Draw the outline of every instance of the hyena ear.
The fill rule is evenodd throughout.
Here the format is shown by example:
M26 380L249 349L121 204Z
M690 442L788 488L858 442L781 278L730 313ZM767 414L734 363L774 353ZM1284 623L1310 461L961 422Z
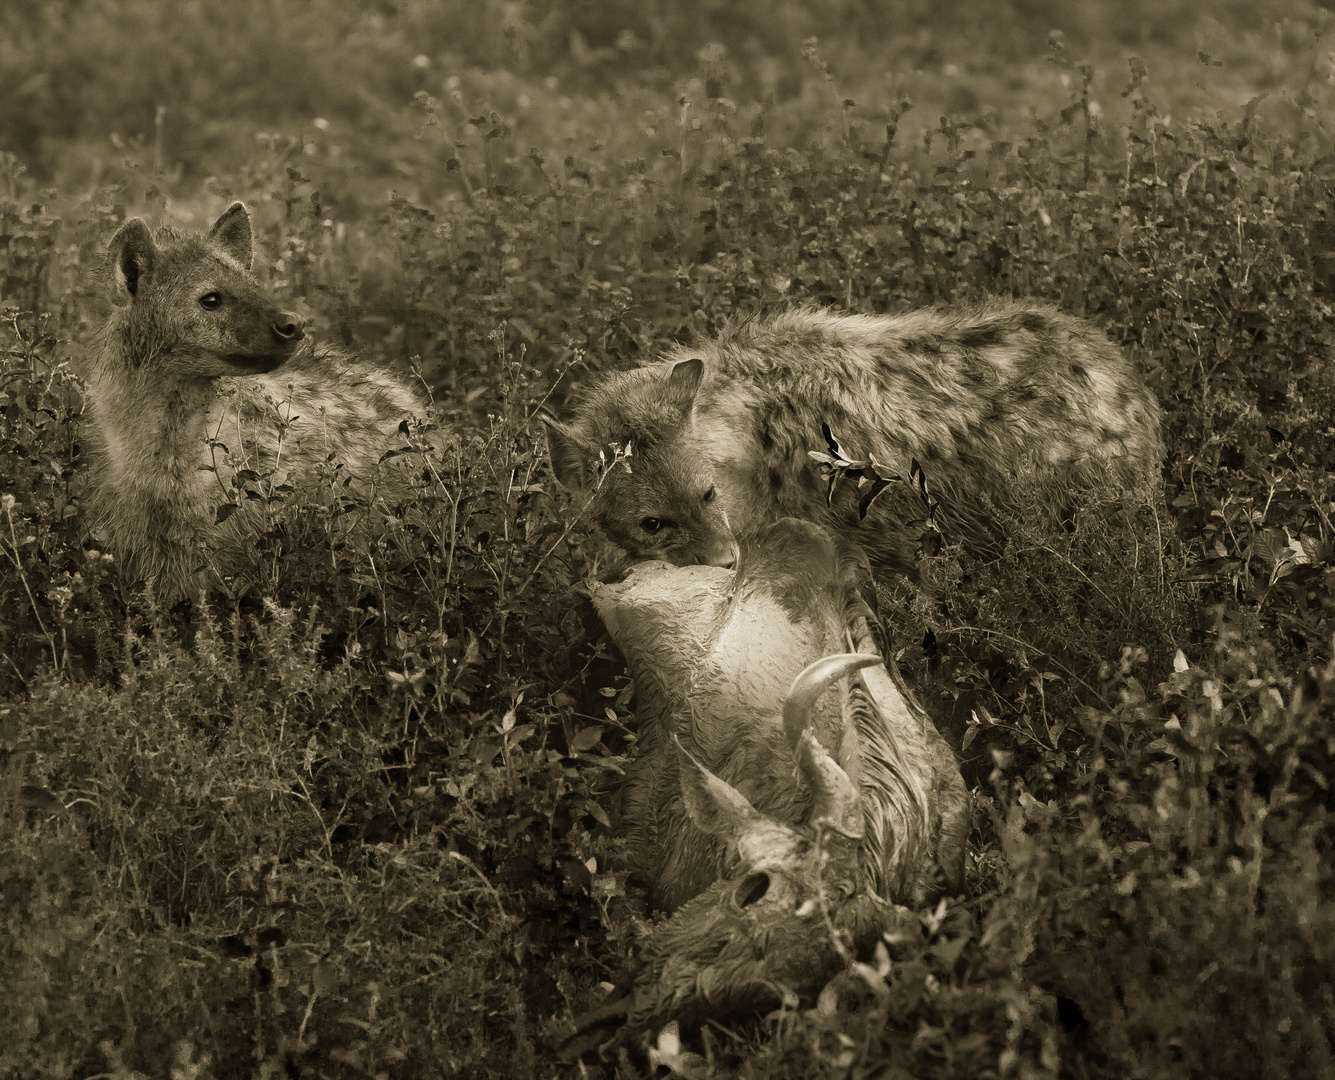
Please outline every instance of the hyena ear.
M703 360L697 357L677 363L673 368L667 380L667 397L685 413L690 410L698 392L703 374Z
M592 455L581 439L567 426L544 414L540 418L544 424L553 471L559 483L569 491L576 492L584 490L587 486L587 469Z
M138 296L142 283L152 271L156 260L156 248L150 231L142 218L134 218L125 222L113 236L108 249L114 277L114 302L122 304Z
M208 238L218 244L226 254L237 261L247 272L251 269L253 258L253 235L250 217L246 206L239 200L228 207L215 223Z

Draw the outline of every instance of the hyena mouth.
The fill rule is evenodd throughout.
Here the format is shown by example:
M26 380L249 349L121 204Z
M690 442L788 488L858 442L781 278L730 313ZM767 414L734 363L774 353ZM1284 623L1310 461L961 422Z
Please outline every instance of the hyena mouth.
M290 358L290 351L285 351L278 354L270 354L261 356L238 354L230 354L223 357L226 363L236 369L238 374L249 375L270 373Z

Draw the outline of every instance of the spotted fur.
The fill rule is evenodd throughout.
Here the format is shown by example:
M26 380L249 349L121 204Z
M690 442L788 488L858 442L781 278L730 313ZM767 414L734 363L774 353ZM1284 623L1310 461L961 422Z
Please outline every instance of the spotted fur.
M218 507L235 499L232 482L237 470L246 469L301 492L326 468L368 496L401 481L402 471L379 465L385 451L408 443L398 428L405 419L425 413L424 402L398 378L304 336L299 316L279 311L250 272L252 246L249 216L238 202L224 213L207 236L185 235L164 227L155 239L140 219L129 220L113 237L109 251L117 307L104 330L88 381L94 447L91 489L97 519L131 579L149 581L164 599L188 595L253 562L254 543L266 520L262 504L248 500L219 523Z
M877 500L866 523L858 523L852 486L827 507L825 485L807 451L823 449L822 422L828 423L845 448L907 478L914 458L920 462L950 520L967 540L990 536L997 507L1005 507L1018 479L1029 478L1049 503L1062 503L1082 487L1140 488L1151 482L1162 459L1159 407L1124 355L1093 324L1032 302L995 302L966 308L921 310L895 316L853 315L807 306L737 325L701 347L675 349L666 360L608 378L583 398L569 423L547 422L553 470L566 488L594 491L593 516L607 535L634 557L730 566L737 542L784 515L823 523L860 541L879 566L902 571L911 567L917 540L908 523L925 516L920 496L907 484L893 485ZM630 444L626 467L598 470L598 456Z

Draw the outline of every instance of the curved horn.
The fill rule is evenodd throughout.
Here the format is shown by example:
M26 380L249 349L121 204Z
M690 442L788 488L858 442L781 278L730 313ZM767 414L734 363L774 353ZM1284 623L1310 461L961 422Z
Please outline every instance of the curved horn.
M798 763L803 776L814 792L814 803L811 821L812 825L824 825L851 839L861 839L866 829L858 789L843 769L830 757L810 728L802 736L798 751Z
M823 694L835 680L857 670L884 662L880 655L858 653L827 655L804 668L793 681L783 706L783 725L790 744L797 749L803 733L811 723L816 705Z

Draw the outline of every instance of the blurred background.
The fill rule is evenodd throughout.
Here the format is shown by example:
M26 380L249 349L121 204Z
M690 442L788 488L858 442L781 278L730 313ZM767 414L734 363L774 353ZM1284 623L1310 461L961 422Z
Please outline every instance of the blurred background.
M487 136L493 125L468 123L497 110L517 148L550 147L600 113L612 125L611 107L701 91L745 110L770 111L781 130L794 102L829 94L820 72L803 58L803 43L814 37L853 121L882 121L905 97L917 103L915 123L934 127L941 113L986 127L1003 126L1049 100L1062 72L1047 62L1054 44L1094 65L1094 97L1105 110L1115 105L1128 80L1128 54L1145 61L1161 105L1176 111L1237 106L1260 92L1298 91L1287 107L1301 110L1303 85L1331 80L1330 56L1322 35L1328 11L1312 0L652 0L9 0L0 7L0 144L41 178L78 175L95 184L131 150L197 184L252 152L257 130L303 131L368 185L385 179L439 194L446 178L417 175L424 156L416 138L424 115L408 108L419 93L437 100L440 129L454 140ZM784 133L800 145L801 129Z
M1001 181L988 170L1021 146L1025 186L1090 182L1091 159L1108 172L1124 169L1127 133L1194 123L1259 123L1276 140L1330 147L1326 116L1333 76L1326 9L1314 0L756 0L747 4L705 0L9 0L0 7L0 195L33 210L7 226L0 292L25 309L47 304L77 362L80 342L101 317L95 277L105 239L127 215L204 227L232 197L251 203L261 240L257 270L274 289L343 340L401 362L419 360L433 386L469 396L487 388L495 349L489 337L503 320L540 370L552 371L581 351L591 365L629 363L660 343L711 330L739 305L801 295L879 310L895 302L963 298L943 277L872 292L837 267L786 286L787 271L744 281L718 251L749 257L768 221L813 212L810 162L830 163L829 199L875 162L911 217L920 191L970 177L983 191ZM1085 157L1083 177L1037 176L1031 155ZM752 163L791 178L763 195L745 188ZM1043 292L1043 282L978 279L985 291ZM898 242L922 270L922 249ZM875 259L895 259L874 236Z

